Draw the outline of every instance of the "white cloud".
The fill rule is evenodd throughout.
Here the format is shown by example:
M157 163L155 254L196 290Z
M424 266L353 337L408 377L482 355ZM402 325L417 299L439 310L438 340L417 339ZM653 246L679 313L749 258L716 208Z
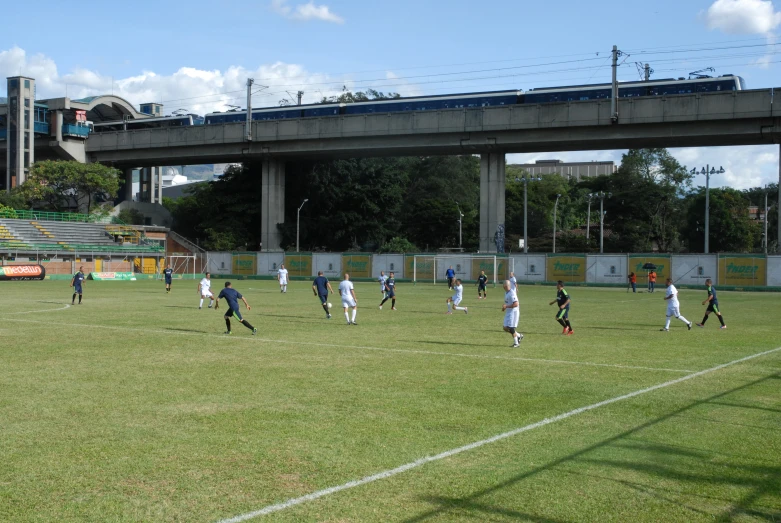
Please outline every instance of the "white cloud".
M271 10L276 13L287 18L304 21L317 20L340 24L344 24L344 18L332 12L327 5L316 5L313 0L305 4L299 4L293 8L287 4L287 0L272 0L271 5Z
M771 0L716 0L704 14L705 22L710 29L718 29L728 34L768 34L781 24L781 12L776 11Z

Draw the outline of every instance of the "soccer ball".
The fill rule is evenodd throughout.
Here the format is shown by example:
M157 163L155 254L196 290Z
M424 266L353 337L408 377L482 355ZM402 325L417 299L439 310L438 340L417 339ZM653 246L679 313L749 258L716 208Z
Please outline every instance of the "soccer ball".
M332 308L332 304L329 302L327 305L330 310Z

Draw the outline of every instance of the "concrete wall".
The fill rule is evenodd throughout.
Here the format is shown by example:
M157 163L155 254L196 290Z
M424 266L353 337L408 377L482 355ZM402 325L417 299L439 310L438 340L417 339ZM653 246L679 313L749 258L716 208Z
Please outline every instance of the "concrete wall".
M781 287L781 256L769 256L767 260L767 264L768 280L767 282L768 286Z
M586 261L587 268L586 279L587 282L604 284L626 284L628 275L627 264L627 257L624 255L588 255Z
M717 256L711 255L673 255L671 259L672 273L672 278L676 285L704 285L705 280L709 278L716 282L717 272ZM657 285L664 286L664 281L657 281Z
M232 254L228 252L208 252L208 260L207 271L213 274L232 274L233 262Z
M404 256L399 254L389 254L385 255L373 255L372 272L373 278L379 278L381 271L384 271L387 276L390 271L394 271L396 277L400 279L405 278L404 271Z
M316 276L318 271L322 270L325 276L329 278L339 277L342 273L342 254L338 253L313 253L312 272L312 277Z
M276 276L280 264L284 263L284 253L281 252L277 253L258 252L257 274L263 276Z
M527 255L516 255L512 256L514 263L514 271L517 280L527 282L542 282L546 280L546 256L543 254L529 254Z

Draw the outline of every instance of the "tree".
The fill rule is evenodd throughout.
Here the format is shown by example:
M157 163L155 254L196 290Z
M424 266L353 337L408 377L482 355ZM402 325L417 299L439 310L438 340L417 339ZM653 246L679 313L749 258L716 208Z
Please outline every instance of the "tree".
M133 208L128 209L122 209L118 214L117 218L123 223L131 225L144 225L145 219L144 214L137 209Z
M751 252L761 239L762 231L762 223L753 221L748 216L748 199L739 191L729 188L710 189L710 238L709 247L711 252ZM690 252L704 252L704 232L705 188L700 188L687 197L688 208L686 218L686 235Z
M26 180L19 188L19 194L31 205L41 205L51 211L64 212L75 207L84 213L103 212L101 204L116 197L120 186L120 172L116 169L99 164L84 164L74 161L47 161L34 163Z
M419 249L405 238L401 237L394 237L379 248L378 253L400 253L417 252Z

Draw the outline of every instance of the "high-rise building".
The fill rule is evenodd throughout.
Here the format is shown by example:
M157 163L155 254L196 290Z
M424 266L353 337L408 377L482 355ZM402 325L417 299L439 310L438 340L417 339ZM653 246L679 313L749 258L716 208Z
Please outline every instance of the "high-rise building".
M35 83L34 79L21 76L7 78L6 128L7 132L6 187L10 188L20 185L25 181L30 167L34 161L34 149Z

